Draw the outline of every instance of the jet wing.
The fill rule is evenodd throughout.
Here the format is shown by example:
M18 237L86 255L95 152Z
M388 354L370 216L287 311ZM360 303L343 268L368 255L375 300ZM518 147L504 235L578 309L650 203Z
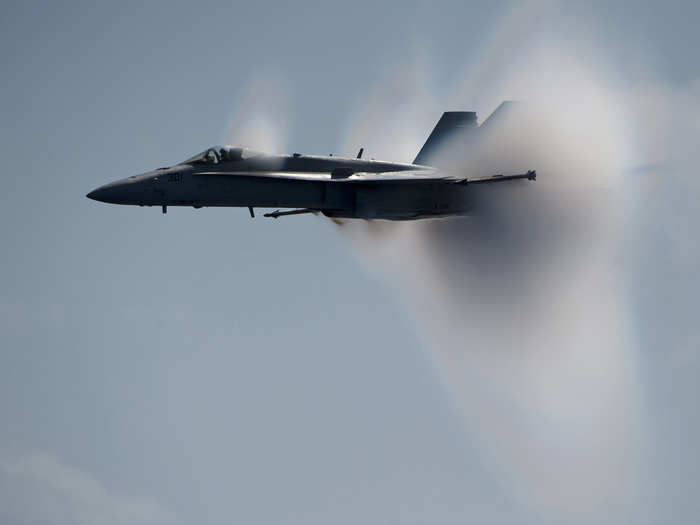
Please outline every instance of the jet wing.
M413 182L440 181L462 185L504 182L522 179L536 180L536 172L532 170L521 174L500 174L482 177L472 178L461 177L447 172L436 170L406 170L402 171L382 172L378 173L370 172L358 172L342 178L335 178L329 173L309 173L245 171L210 171L197 173L197 175L224 176L252 176L260 178L280 178L293 180L314 181L327 181L342 184L361 184L365 183L378 184L404 184Z
M229 176L243 176L262 178L279 178L295 180L320 181L330 181L342 183L355 182L401 182L427 180L443 180L451 178L446 174L441 174L433 170L404 170L402 171L378 172L364 172L344 173L339 176L334 173L322 172L311 173L307 172L263 171L207 171L195 173L199 176L218 176L222 177Z
M370 173L357 173L340 181L346 183L402 183L428 181L442 181L455 184L464 185L504 182L522 179L536 181L536 170L530 170L525 173L517 174L498 174L489 176L472 178L459 177L454 175L443 172L426 170L426 171Z
M330 173L317 172L317 173L302 172L266 171L238 171L208 171L196 172L194 176L243 177L272 178L280 178L298 180L320 181L332 179Z
M389 184L428 181L438 181L450 179L448 175L444 173L440 173L434 170L412 170L408 171L398 171L374 173L372 172L361 172L355 173L345 178L335 180L341 183L387 183Z

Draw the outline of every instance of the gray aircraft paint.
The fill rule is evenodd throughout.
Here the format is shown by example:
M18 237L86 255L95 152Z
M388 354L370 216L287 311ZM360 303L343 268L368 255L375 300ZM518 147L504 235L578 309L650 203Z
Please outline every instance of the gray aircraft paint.
M268 155L233 146L215 146L177 165L133 176L107 184L89 193L88 198L108 203L147 206L162 206L164 213L168 206L217 207L242 207L255 208L287 208L295 211L265 214L270 217L307 212L320 212L329 217L344 218L407 220L463 215L470 211L465 187L470 184L535 178L534 171L509 176L495 175L471 179L449 169L453 160L467 149L471 131L476 127L476 114L472 112L448 112L442 116L416 159L434 161L442 168L361 159L362 149L356 158L326 156L288 155Z

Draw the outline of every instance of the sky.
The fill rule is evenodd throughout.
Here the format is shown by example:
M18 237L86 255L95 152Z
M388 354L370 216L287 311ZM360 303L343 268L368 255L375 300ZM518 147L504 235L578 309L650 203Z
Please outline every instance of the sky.
M6 3L0 15L2 191L0 195L0 501L0 522L11 524L150 523L463 523L467 518L495 523L694 522L700 513L696 495L700 483L699 334L695 324L698 252L693 231L698 186L693 177L700 112L699 9L694 2L590 2L584 6L554 2L301 2ZM274 152L352 155L362 146L367 156L409 162L443 110L477 110L482 121L502 98L548 100L537 129L554 141L531 155L545 170L572 173L556 194L547 184L520 209L509 194L504 228L490 228L485 238L457 222L409 225L385 235L366 223L341 226L314 216L251 220L246 209L136 208L104 205L84 198L87 192L106 182L181 161L215 143L232 142ZM532 239L539 251L501 248L499 233L511 240L533 206L541 210ZM593 173L613 197L567 200L576 181ZM586 225L553 240L548 225L563 216L555 200ZM487 270L506 253L513 261L546 262L521 277L510 264L498 278ZM508 305L541 306L524 318ZM488 324L494 311L506 317L500 328ZM543 330L556 309L559 330ZM571 232L583 248L572 252Z

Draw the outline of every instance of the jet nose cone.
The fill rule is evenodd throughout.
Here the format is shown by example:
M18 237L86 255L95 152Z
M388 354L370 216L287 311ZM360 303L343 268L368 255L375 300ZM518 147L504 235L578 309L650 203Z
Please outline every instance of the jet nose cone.
M108 202L109 192L110 194L110 188L109 190L110 185L106 185L98 188L88 193L86 197L93 200L103 202Z
M138 196L138 187L126 179L121 179L99 187L86 195L90 199L106 203L121 204L130 204L134 203Z

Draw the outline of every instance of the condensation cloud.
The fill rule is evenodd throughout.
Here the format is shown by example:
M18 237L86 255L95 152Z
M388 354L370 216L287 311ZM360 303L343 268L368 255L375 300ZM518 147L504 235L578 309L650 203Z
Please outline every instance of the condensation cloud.
M232 110L224 136L223 142L227 144L236 144L271 153L282 153L286 151L287 143L289 115L288 110L288 98L289 86L282 75L271 70L258 72L247 77L241 96L235 97L238 102Z
M391 284L428 350L441 379L485 465L516 504L538 516L611 522L649 519L654 484L650 454L650 415L639 357L649 344L679 347L687 355L699 342L692 320L697 250L688 225L696 216L690 195L697 195L697 185L691 175L699 118L697 85L674 89L648 70L646 83L624 77L584 30L574 31L564 11L542 3L518 7L508 13L475 64L470 64L454 90L406 80L429 77L425 57L391 73L359 111L384 123L384 139L371 144L389 158L405 160L418 150L432 124L416 125L432 110L432 123L447 109L479 109L481 120L505 98L524 101L516 115L472 150L463 168L470 176L538 169L538 182L487 187L471 193L475 213L467 218L401 224L349 221L340 229L369 269ZM518 27L542 19L569 32L543 29L527 40ZM652 320L661 300L671 307L663 315L672 325ZM672 278L659 281L652 274L665 267L675 270ZM399 113L413 107L414 121ZM365 131L354 123L348 137ZM383 104L387 92L394 95L393 104Z

